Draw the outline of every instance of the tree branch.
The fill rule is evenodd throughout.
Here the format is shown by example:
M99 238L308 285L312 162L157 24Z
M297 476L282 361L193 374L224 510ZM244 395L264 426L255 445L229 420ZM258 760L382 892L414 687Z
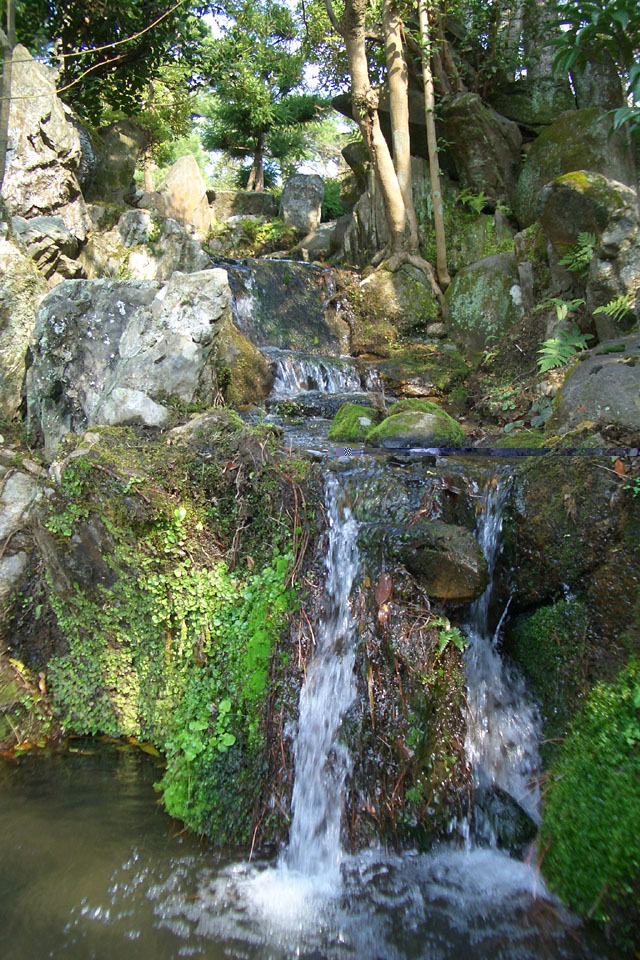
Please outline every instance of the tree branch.
M341 36L342 32L339 22L337 18L333 7L332 0L324 0L325 6L329 20L333 28L337 34Z

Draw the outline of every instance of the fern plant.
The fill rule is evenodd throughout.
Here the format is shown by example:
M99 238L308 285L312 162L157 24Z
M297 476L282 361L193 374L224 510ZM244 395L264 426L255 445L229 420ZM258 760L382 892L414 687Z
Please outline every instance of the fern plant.
M574 358L578 353L586 348L586 341L592 338L592 334L582 334L574 322L570 331L560 331L556 337L544 341L538 352L540 356L538 363L539 372L544 373L552 369L563 366Z
M490 198L486 196L483 191L475 194L467 188L457 195L457 201L463 205L469 207L477 214L481 214L489 201Z
M559 264L566 267L571 271L584 276L592 259L596 242L596 238L594 234L587 232L580 232L575 243L573 243L563 257L559 260Z
M593 314L602 314L617 322L621 321L627 314L633 310L634 304L634 300L631 290L625 294L613 299L606 304L599 307L593 310Z

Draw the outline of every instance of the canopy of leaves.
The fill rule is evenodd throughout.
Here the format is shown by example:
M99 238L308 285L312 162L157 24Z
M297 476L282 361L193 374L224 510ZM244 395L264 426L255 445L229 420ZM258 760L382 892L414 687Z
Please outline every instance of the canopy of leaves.
M206 28L200 16L211 8L209 0L184 0L180 3L162 0L19 0L16 9L17 38L34 53L61 67L58 85L63 99L88 120L97 124L103 122L106 111L119 111L131 117L139 110L141 95L147 91L150 82L158 78L161 66L180 63L193 73Z

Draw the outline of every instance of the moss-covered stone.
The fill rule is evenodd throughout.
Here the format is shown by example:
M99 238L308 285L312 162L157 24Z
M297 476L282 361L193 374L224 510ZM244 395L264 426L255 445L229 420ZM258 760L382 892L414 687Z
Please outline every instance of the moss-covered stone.
M636 218L637 196L634 190L619 182L610 180L599 174L583 170L565 173L543 188L539 200L542 227L547 237L558 251L564 253L570 245L576 242L580 233L589 233L597 237L601 236L612 219L625 217Z
M342 405L336 414L329 430L328 436L330 440L353 442L363 441L376 422L377 417L372 409L360 405L346 402Z
M222 389L227 402L241 409L264 400L268 395L273 382L273 374L262 354L230 321L221 332L217 345L218 368L217 373L217 380ZM225 368L228 372L228 378L224 372Z
M438 303L427 278L420 270L406 264L400 270L393 272L381 268L373 272L358 284L351 287L347 294L351 309L346 318L350 328L350 344L352 354L373 354L379 356L389 356L391 348L399 336L414 336L424 332L429 324L437 320L439 315Z
M411 397L447 396L469 376L469 366L457 350L445 350L440 345L430 344L413 344L407 347L398 346L390 350L388 358L376 364L376 369L386 388L393 393Z
M449 325L452 337L464 350L473 354L482 351L488 343L504 334L522 314L522 298L515 256L511 254L499 254L482 260L464 269L454 278L445 295L445 318Z
M421 401L421 409L407 409L387 417L367 434L367 443L374 446L380 446L390 449L408 447L459 447L465 443L466 435L454 419L433 402Z
M631 149L622 131L612 132L612 119L597 108L589 108L564 113L542 132L532 146L518 182L515 203L515 211L522 228L528 226L538 218L538 196L543 186L562 175L576 171L590 171L601 174L609 179L632 185L635 181L636 175Z

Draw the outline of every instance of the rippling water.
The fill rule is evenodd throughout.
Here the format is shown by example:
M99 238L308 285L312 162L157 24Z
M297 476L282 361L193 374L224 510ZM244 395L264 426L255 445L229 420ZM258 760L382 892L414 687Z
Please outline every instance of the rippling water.
M109 960L178 960L183 957L270 960L337 958L459 960L610 957L593 934L584 932L544 891L534 870L496 851L483 850L467 853L446 848L432 855L390 855L375 851L343 860L341 881L306 877L268 861L246 862L242 852L217 851L187 834L158 807L152 785L161 773L155 761L134 749L84 741L72 748L81 752L26 756L16 763L0 765L0 956L17 960L55 957Z

